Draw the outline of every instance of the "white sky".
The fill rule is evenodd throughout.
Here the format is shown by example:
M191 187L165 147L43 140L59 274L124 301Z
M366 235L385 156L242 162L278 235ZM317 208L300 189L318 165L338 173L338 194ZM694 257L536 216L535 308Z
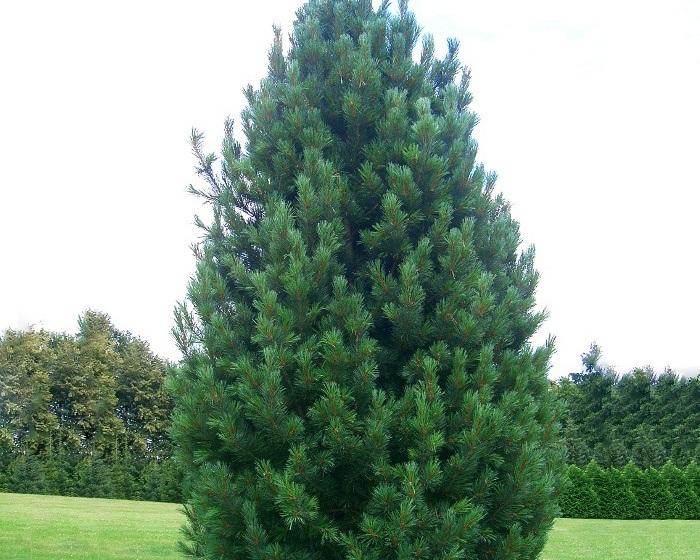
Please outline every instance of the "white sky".
M439 46L448 35L462 40L462 60L473 69L472 91L481 122L477 129L481 161L499 173L499 186L511 202L526 242L536 244L541 275L539 301L551 314L540 335L557 334L558 348L551 376L579 369L579 355L596 339L619 372L644 363L694 373L700 371L698 272L700 157L700 1L589 0L585 2L462 0L413 0L411 5L424 29L433 33ZM37 324L53 330L75 331L77 315L88 306L109 313L117 325L146 338L159 354L178 357L169 334L174 302L182 298L194 262L188 247L196 236L191 217L202 208L184 189L194 178L187 137L192 125L207 132L211 149L218 148L225 116L237 117L243 105L241 89L263 77L273 21L289 30L298 1L96 2L0 2L0 329Z

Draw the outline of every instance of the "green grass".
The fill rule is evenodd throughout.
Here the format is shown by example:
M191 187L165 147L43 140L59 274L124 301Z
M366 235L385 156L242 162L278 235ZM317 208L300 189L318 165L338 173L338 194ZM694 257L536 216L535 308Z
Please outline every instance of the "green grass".
M549 536L548 543L542 556L542 560L700 560L700 521L666 520L662 521L650 520L639 521L558 519Z
M0 494L0 560L150 560L178 558L176 544L183 519L177 504L10 494ZM541 560L700 560L700 521L629 521L560 519L556 522Z
M0 560L150 560L178 558L177 542L183 518L178 505L151 502L11 494L0 494Z

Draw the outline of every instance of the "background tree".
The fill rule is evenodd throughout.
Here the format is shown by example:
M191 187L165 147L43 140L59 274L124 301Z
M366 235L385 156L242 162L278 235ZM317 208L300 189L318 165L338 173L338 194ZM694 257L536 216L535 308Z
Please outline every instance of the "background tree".
M676 424L672 431L674 435L673 441L675 445L672 458L677 465L684 465L692 460L700 461L700 375L682 380L680 395L676 402Z
M669 519L674 517L674 509L673 498L669 490L669 486L667 481L657 469L650 467L644 471L640 481L641 485L637 488L635 493L638 497L639 505L640 510L647 513L650 519Z
M687 477L685 472L681 470L669 461L661 468L661 473L667 484L669 492L671 496L673 505L670 509L670 514L673 518L682 519L696 519L700 518L700 500L694 490L692 482Z
M146 481L142 473L146 465L152 463L148 477L157 477L164 490L150 493L157 499L180 499L175 491L179 475L170 460L171 446L167 431L172 402L164 387L167 364L151 352L145 342L114 327L106 314L87 310L80 318L78 335L40 331L6 331L0 338L0 490L109 497L137 497Z
M385 1L376 11L369 0L313 0L299 9L287 56L277 29L266 76L259 89L247 88L248 107L243 113L246 150L234 141L232 123L227 122L220 173L214 169L215 156L204 153L201 134L193 133L193 147L206 188L192 189L212 205L213 219L197 249L197 273L189 288L189 303L177 313L175 334L187 359L172 383L179 398L173 428L190 498L190 554L222 558L536 558L554 518L562 464L554 400L545 377L553 344L535 349L527 343L544 318L533 310L537 278L531 249L519 253L519 230L504 199L494 194L495 176L476 163L475 116L469 111L468 72L461 69L453 39L443 60L435 57L432 39L426 36L418 63L412 57L421 33L404 0L393 15Z
M640 426L633 434L634 441L632 449L632 459L635 463L644 468L650 467L654 467L658 468L662 466L669 454L669 450L665 449L661 440L657 437L655 429L651 426Z
M567 471L567 477L568 483L559 501L563 517L580 518L596 518L600 516L601 507L598 495L593 485L587 475L587 471L582 469L575 465L570 465Z
M599 517L606 519L633 519L638 509L635 496L620 470L612 466L603 470L593 461L586 469L587 475L591 482L595 486L600 504Z
M3 439L7 446L8 439L14 445L24 445L34 450L41 449L50 436L57 427L56 419L51 410L51 369L54 359L49 337L46 333L33 331L23 332L7 330L0 340L0 428L4 433Z
M602 355L601 349L594 343L586 354L582 355L583 372L570 375L570 379L574 386L567 392L567 425L571 426L567 433L575 433L577 438L581 439L596 458L606 465L608 456L607 449L610 444L612 430L601 430L601 426L611 426L611 418L613 418L613 388L617 381L617 376L613 370L604 366L600 362Z
M643 486L644 480L644 473L630 460L621 471L622 482L634 496L634 500L630 502L626 513L628 514L627 518L632 519L644 519L649 517L644 509L645 503L643 499L637 494L638 490Z
M611 411L610 424L613 428L611 436L611 445L615 443L620 447L628 450L633 446L635 441L633 435L638 428L647 429L653 423L652 419L654 412L652 401L652 394L656 380L654 372L649 368L636 368L631 372L618 378L611 392Z
M172 404L165 387L166 368L162 360L152 353L147 343L126 332L115 331L116 349L120 359L115 372L117 387L116 393L117 403L116 412L126 432L127 446L131 453L142 454L151 454L165 456L170 454L170 441L168 434Z
M685 470L685 474L688 481L691 487L695 491L696 495L700 497L700 465L694 461L691 461L687 466Z
M650 367L636 368L624 375L617 376L612 369L599 363L602 355L599 347L593 345L590 351L582 356L583 370L556 381L552 390L565 405L562 433L566 441L568 461L583 467L593 458L603 467L612 466L622 467L630 459L643 468L650 466L660 468L668 459L682 467L700 456L700 376L693 378L681 378L668 369L658 376Z
M651 467L642 471L630 461L622 470L612 467L604 469L592 461L584 470L570 464L567 475L568 483L560 500L563 517L623 519L700 519L700 504L696 490L697 465L691 462L683 471L668 461L660 471Z

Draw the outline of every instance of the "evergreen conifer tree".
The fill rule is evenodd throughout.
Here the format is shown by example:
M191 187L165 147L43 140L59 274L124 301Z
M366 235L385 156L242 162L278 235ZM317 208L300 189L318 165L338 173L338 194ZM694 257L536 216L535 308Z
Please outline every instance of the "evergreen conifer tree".
M636 498L631 489L631 486L627 483L620 470L614 467L610 467L599 473L598 477L594 478L594 482L600 502L600 517L608 519L633 519L636 515L637 509Z
M232 123L227 122L220 173L214 166L216 156L205 153L200 133L193 133L193 147L208 188L194 190L212 205L213 219L196 250L198 266L185 304L177 311L175 334L186 360L171 384L178 398L173 427L189 500L189 553L205 558L310 560L355 559L534 559L539 555L553 520L563 464L563 448L558 440L557 404L545 378L553 344L533 349L528 342L544 317L533 310L537 279L532 248L520 253L518 228L503 197L495 194L495 176L476 163L475 116L469 109L469 73L460 69L457 41L449 41L446 57L436 59L432 40L426 36L418 62L412 57L421 33L404 0L395 15L386 1L376 10L370 0L311 0L298 11L288 55L277 29L265 79L258 90L249 87L243 119L245 150L234 140Z
M611 400L612 401L610 422L613 433L613 442L611 446L611 456L614 466L623 467L629 457L625 457L623 464L615 463L615 455L619 453L614 450L612 446L617 445L619 449L628 449L634 445L634 433L639 427L650 423L654 414L654 408L652 404L652 394L656 376L651 368L636 368L630 372L619 377L612 391Z
M63 495L69 495L73 492L71 476L74 470L63 445L58 441L50 439L48 447L42 452L41 457L44 478L45 480L45 491L48 494Z
M678 420L674 432L674 445L677 450L674 458L677 464L684 465L693 460L700 461L700 374L693 378L685 380L683 393L676 403Z
M10 465L9 471L7 475L7 487L10 492L17 493L21 493L42 494L46 492L46 483L44 475L44 471L42 463L34 451L29 448L18 452L14 460Z
M575 438L566 439L567 455L568 462L573 465L581 466L585 466L591 461L592 457L591 451L586 444L581 438L573 437Z
M669 514L675 519L696 519L700 518L700 500L694 490L692 481L687 477L685 472L677 467L672 463L669 460L660 471L668 486L672 499L672 510Z
M84 454L79 460L76 465L73 475L73 487L75 495L85 497L95 497L98 495L95 488L95 472L92 454Z
M637 368L622 376L617 376L612 368L600 366L601 349L594 344L588 353L583 355L583 370L559 380L553 385L554 391L565 404L566 412L562 420L562 432L566 442L569 462L582 466L592 457L602 466L623 466L629 458L642 468L652 467L660 468L668 459L681 468L700 457L700 376L693 378L680 377L669 369L658 375L649 367Z
M139 481L138 498L145 501L160 501L160 481L159 468L158 463L154 460L150 460L144 467L141 472L141 476Z
M629 461L621 471L622 478L624 483L634 497L634 501L630 505L628 509L629 519L644 519L650 517L644 513L642 508L644 504L641 502L641 498L637 494L644 481L644 475L640 468L632 461Z
M182 497L180 486L181 484L181 478L179 470L175 461L171 457L157 463L158 465L158 484L159 496L158 500L166 502L181 503Z
M130 499L136 495L136 482L134 474L134 465L130 451L127 446L116 443L111 455L110 472L110 477L112 496L121 499Z
M697 462L693 460L686 466L685 470L685 474L691 485L696 494L696 495L700 496L700 466Z
M586 470L580 468L576 465L570 465L567 472L567 484L563 493L560 499L560 505L562 516L573 518L597 518L600 514L600 502L593 485L587 475Z
M643 472L638 485L634 491L637 497L639 509L644 518L651 519L671 519L674 515L673 498L670 492L668 483L658 470L652 467L650 467Z
M569 374L569 379L561 382L558 392L565 398L567 414L564 421L566 437L580 438L599 463L607 466L610 437L613 433L611 422L613 415L613 392L617 379L616 373L610 368L604 367L599 363L603 353L598 345L592 344L588 352L582 354L583 371ZM604 425L607 429L601 430Z
M687 389L687 382L671 371L667 371L658 377L653 389L650 407L653 411L653 415L655 427L653 436L664 450L663 461L671 460L678 464L685 466L692 455L692 450L687 454L677 446L682 441L681 434L688 430L687 420L691 411L686 409L682 406Z
M91 449L81 459L76 466L74 477L74 486L76 495L87 497L114 497L115 493L112 486L113 475L110 466L104 459L98 451Z
M14 459L16 448L14 444L11 431L4 426L0 425L0 491L9 491L10 477L10 469Z
M632 452L634 462L642 468L655 467L662 467L667 452L657 437L653 428L649 426L641 426L636 430L635 443Z
M143 500L155 501L176 502L180 502L179 477L175 464L172 459L168 459L161 461L151 460L142 468L139 484L139 497Z

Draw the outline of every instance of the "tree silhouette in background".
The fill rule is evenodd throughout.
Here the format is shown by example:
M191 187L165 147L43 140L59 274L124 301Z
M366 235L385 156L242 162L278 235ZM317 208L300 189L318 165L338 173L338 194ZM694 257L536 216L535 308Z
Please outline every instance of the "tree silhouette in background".
M168 433L172 402L164 387L167 364L151 352L147 343L127 332L117 330L105 314L87 310L79 319L79 332L75 335L38 331L7 331L0 336L0 490L54 494L129 498L147 495L152 499L179 500L179 492L173 490L178 476L170 460L171 445ZM156 480L161 489L153 488Z
M592 459L602 466L615 466L621 469L629 460L643 468L652 466L659 468L669 460L682 468L693 460L700 461L700 377L680 377L668 369L657 375L650 367L636 368L621 377L612 368L601 364L602 350L595 344L582 356L583 370L556 381L552 389L564 403L563 432L566 442L569 462L583 467Z

